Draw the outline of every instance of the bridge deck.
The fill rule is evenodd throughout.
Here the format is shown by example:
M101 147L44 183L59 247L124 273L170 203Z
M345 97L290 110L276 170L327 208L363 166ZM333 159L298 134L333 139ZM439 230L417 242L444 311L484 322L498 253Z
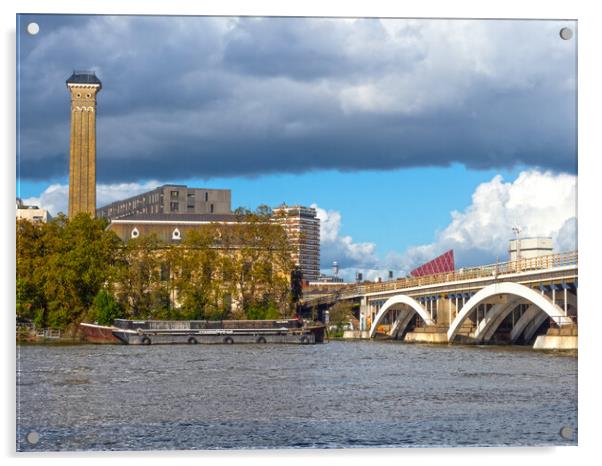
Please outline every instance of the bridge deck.
M478 267L461 269L457 271L418 277L409 277L377 283L351 285L337 290L326 290L318 297L308 296L301 301L306 305L319 305L339 300L352 299L365 296L383 295L398 292L402 290L406 293L429 289L429 292L448 291L454 288L463 288L467 290L476 287L481 287L501 279L514 281L539 283L546 280L546 274L550 274L550 279L557 279L557 273L567 273L567 279L577 278L578 256L577 250L570 252L506 262Z

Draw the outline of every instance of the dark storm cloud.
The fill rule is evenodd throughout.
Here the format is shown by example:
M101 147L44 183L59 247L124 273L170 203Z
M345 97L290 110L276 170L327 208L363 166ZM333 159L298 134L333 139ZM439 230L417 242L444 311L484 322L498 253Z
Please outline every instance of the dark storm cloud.
M73 69L95 69L104 84L98 100L98 173L101 183L149 178L208 178L218 176L253 176L269 173L332 169L344 171L458 163L475 168L508 167L518 164L572 172L576 170L574 44L559 40L557 30L564 24L547 22L360 20L224 18L37 16L41 32L32 38L20 31L20 176L37 180L68 173L69 98L64 82Z

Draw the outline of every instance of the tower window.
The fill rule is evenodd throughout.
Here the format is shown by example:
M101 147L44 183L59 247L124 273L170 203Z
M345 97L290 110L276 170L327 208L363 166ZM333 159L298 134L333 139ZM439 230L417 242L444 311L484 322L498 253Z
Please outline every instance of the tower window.
M210 212L213 213L214 213L214 204L211 204L210 207Z
M208 200L208 192L205 192L205 202L209 201Z

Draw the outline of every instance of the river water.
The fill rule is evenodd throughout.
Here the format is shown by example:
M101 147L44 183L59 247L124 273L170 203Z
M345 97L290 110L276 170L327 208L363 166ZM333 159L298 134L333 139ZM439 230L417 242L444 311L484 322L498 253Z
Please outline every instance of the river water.
M336 341L320 345L192 345L188 346L20 345L17 349L17 451L281 448L312 448L537 445L576 445L577 409L577 356L536 352L532 350L503 347L432 346L372 341ZM39 434L39 442L30 445L25 439L32 430ZM574 430L568 441L558 434L565 425Z

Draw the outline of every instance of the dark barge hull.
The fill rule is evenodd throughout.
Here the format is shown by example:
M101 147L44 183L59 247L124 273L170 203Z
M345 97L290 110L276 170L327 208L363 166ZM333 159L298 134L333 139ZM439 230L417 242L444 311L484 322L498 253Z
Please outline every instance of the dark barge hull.
M162 333L147 333L135 334L115 331L114 334L122 343L130 345L181 344L263 344L268 343L291 344L312 344L316 343L314 335L310 332L299 334L292 334L288 333L274 334L259 333L249 334L240 333L222 334L209 334L187 333L178 334Z
M151 320L139 321L116 319L112 327L103 327L105 333L110 332L114 340L129 345L174 344L261 344L268 343L291 344L309 344L322 343L324 339L324 326L318 325L304 326L302 322L296 319L282 320L212 321L155 321ZM82 324L89 326L93 324Z
M79 324L80 330L84 336L85 340L91 343L104 344L115 344L121 342L113 333L114 330L119 330L115 327L103 326L95 324L81 323Z

